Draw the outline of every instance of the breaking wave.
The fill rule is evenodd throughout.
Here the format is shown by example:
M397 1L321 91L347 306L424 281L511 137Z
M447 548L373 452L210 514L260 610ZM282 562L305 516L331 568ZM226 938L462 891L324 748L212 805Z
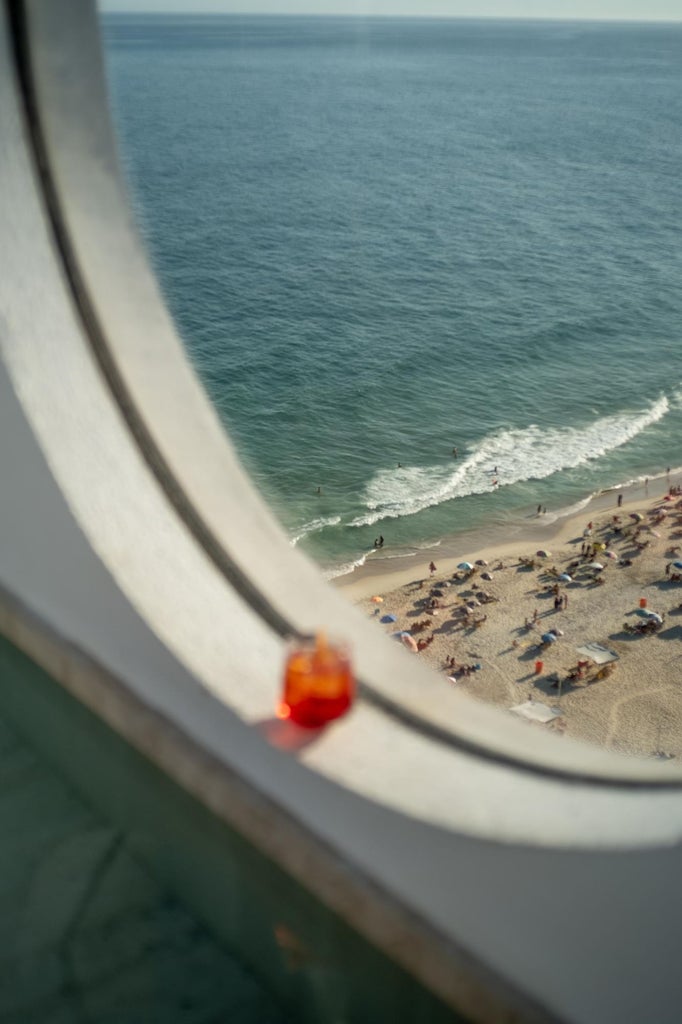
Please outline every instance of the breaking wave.
M311 534L319 532L328 527L338 525L341 521L341 515L335 515L333 516L316 518L305 524L297 528L295 533L290 538L290 544L293 548L303 539Z
M531 480L539 480L599 458L630 441L648 427L661 419L669 411L669 400L664 395L647 409L636 412L625 412L601 418L584 427L547 428L536 425L499 431L486 436L463 458L448 466L421 467L417 466L378 471L367 486L363 498L367 511L353 519L350 525L358 527L373 524L384 519L410 515L458 497L486 493L500 487Z

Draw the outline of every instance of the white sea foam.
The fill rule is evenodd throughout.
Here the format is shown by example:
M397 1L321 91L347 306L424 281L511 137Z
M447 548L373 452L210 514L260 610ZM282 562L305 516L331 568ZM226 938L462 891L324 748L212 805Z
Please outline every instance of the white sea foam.
M381 561L400 559L414 557L417 553L417 549L406 549L403 550L388 552L381 550L379 554L376 555L376 560Z
M323 570L323 575L325 579L329 580L352 573L356 569L365 564L367 558L371 551L365 553L355 560L343 563L327 569Z
M584 427L544 428L536 425L499 431L484 437L472 451L452 465L427 467L404 467L377 472L366 488L364 497L366 512L354 519L350 525L359 526L370 525L384 519L408 515L458 497L489 492L500 486L546 478L558 472L576 467L598 458L625 444L664 416L669 410L669 400L664 395L646 409L620 413L598 419Z
M566 518L576 514L586 507L596 495L596 492L570 505L543 515L541 520L545 524L550 524L562 518Z
M338 514L333 516L316 518L298 528L296 533L290 537L290 544L293 548L304 538L313 533L319 532L327 527L337 525L341 522L341 518Z

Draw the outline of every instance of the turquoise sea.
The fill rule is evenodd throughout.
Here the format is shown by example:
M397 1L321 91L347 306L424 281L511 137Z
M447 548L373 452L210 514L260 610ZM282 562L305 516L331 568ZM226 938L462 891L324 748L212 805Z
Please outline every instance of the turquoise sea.
M679 468L682 412L682 25L358 18L109 16L103 22L111 93L124 164L150 256L193 363L255 480L292 538L334 576L364 561L379 533L386 539L380 557L393 560L477 527L514 530L543 504L549 523L603 489Z

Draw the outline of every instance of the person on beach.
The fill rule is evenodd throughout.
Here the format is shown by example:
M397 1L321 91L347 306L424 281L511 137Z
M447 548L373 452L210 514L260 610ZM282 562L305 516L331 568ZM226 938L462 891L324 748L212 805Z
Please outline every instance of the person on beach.
M458 449L457 447L453 447L452 450L452 454L454 458L458 457Z
M623 503L623 494L621 491L618 496L617 504L619 508L620 507L621 507Z
M542 512L542 505L539 504L537 508L537 515L539 516Z
M429 567L429 569L432 576L437 570L437 567L433 561L431 561Z

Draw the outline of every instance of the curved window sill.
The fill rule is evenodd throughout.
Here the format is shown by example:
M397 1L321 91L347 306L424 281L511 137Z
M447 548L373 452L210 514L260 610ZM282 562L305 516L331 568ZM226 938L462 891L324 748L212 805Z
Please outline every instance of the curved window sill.
M443 893L449 857L475 864L484 840L497 864L528 850L523 872L549 877L550 860L540 869L533 858L548 852L573 870L583 854L617 851L662 858L682 840L681 780L675 766L634 761L538 733L452 691L436 676L377 633L288 542L249 482L188 366L138 242L121 185L107 115L94 12L88 5L34 2L16 9L18 79L14 77L8 39L0 68L3 137L8 153L0 196L0 222L11 240L14 259L0 282L3 311L0 420L9 458L4 472L0 615L3 633L213 812L226 818L386 949L398 910L425 928L425 946L437 967L420 964L421 976L458 1006L463 999L459 981L447 982L448 952L438 952L439 935L514 978L518 990L536 992L533 959L504 966L509 947L488 932L482 903L456 889ZM345 719L312 738L275 718L285 637L329 626L351 641L361 688L357 705ZM562 1010L571 1001L548 949L541 998ZM553 904L556 912L570 914L574 889L568 884ZM546 912L532 933L538 943L554 929ZM358 905L352 902L367 883L377 890Z

